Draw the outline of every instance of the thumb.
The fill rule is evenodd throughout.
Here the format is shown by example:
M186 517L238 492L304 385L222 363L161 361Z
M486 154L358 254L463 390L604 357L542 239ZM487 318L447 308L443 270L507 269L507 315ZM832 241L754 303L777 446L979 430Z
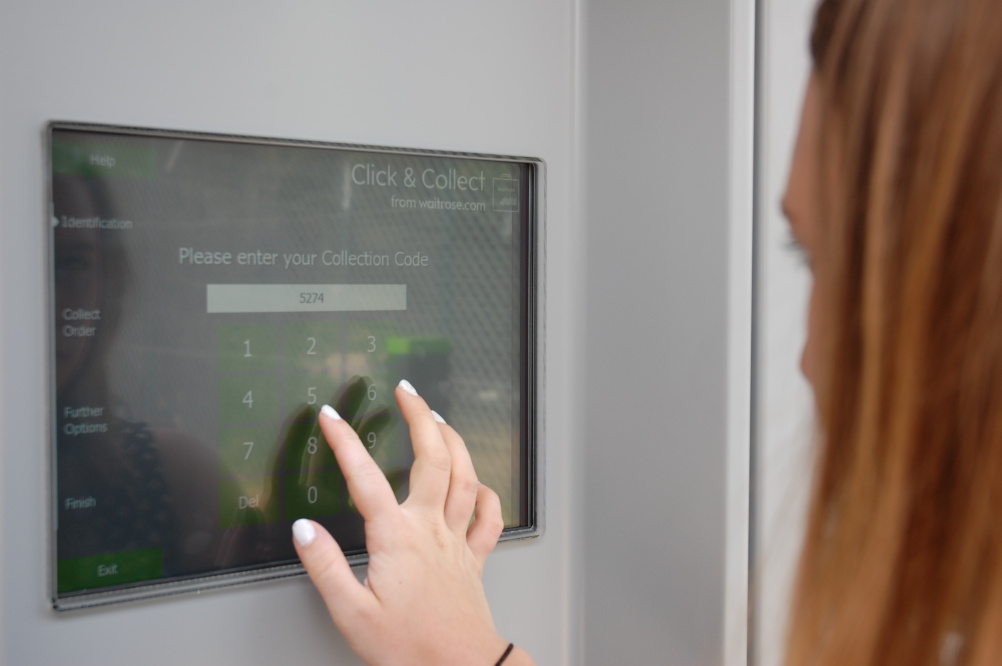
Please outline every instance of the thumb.
M334 622L341 628L361 611L368 608L376 602L370 590L358 581L338 544L324 527L313 521L299 518L293 525L293 539L296 550L305 569L324 601Z

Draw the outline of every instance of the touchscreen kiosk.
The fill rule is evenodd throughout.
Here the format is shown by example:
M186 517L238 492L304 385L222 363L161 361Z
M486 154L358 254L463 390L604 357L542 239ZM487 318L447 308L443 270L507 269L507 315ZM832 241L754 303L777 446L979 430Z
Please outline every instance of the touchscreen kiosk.
M292 521L305 516L326 525L355 564L366 561L363 525L317 423L318 409L329 402L352 424L402 500L406 496L413 450L392 395L403 377L465 437L481 480L500 494L508 539L538 534L536 450L539 217L544 168L538 160L54 123L49 126L51 197L51 357L53 606L71 609L301 573L289 534Z

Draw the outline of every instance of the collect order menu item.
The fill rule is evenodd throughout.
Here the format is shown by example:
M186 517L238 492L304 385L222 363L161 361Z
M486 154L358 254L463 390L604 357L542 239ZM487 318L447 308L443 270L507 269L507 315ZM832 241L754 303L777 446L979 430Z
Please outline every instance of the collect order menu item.
M354 427L402 500L413 457L408 433L392 395L403 377L465 437L481 480L500 494L508 539L538 534L536 442L539 224L544 167L538 160L55 123L49 126L51 189L53 605L70 609L301 573L289 534L292 521L307 516L327 526L354 563L365 562L364 528L333 456L316 424L319 407L328 402Z

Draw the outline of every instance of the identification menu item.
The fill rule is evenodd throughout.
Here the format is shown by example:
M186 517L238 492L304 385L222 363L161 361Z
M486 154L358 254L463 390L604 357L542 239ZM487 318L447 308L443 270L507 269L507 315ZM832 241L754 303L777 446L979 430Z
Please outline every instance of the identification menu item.
M343 477L316 423L320 406L329 402L354 428L403 500L414 454L392 393L404 378L466 439L480 479L501 495L507 539L538 535L536 429L538 396L539 232L543 167L539 160L59 123L49 125L51 180L51 349L53 606L62 610L204 589L301 573L289 528L298 517L316 519L331 531L353 563L365 562L364 524L351 501Z

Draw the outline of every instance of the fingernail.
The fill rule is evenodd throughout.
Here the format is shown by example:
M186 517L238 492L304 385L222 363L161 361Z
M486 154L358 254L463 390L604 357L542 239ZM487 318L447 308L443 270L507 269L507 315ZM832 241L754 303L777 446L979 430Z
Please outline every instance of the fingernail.
M441 424L446 424L445 420L437 411L433 410L431 412L435 421Z
M399 386L405 391L413 396L417 396L418 394L416 390L410 382L405 379L403 379L399 382Z
M333 420L341 420L341 417L334 408L329 405L324 404L320 411L321 415L323 415Z
M316 537L316 531L312 522L306 519L297 519L292 526L293 536L297 544L302 548L310 546L314 541Z

